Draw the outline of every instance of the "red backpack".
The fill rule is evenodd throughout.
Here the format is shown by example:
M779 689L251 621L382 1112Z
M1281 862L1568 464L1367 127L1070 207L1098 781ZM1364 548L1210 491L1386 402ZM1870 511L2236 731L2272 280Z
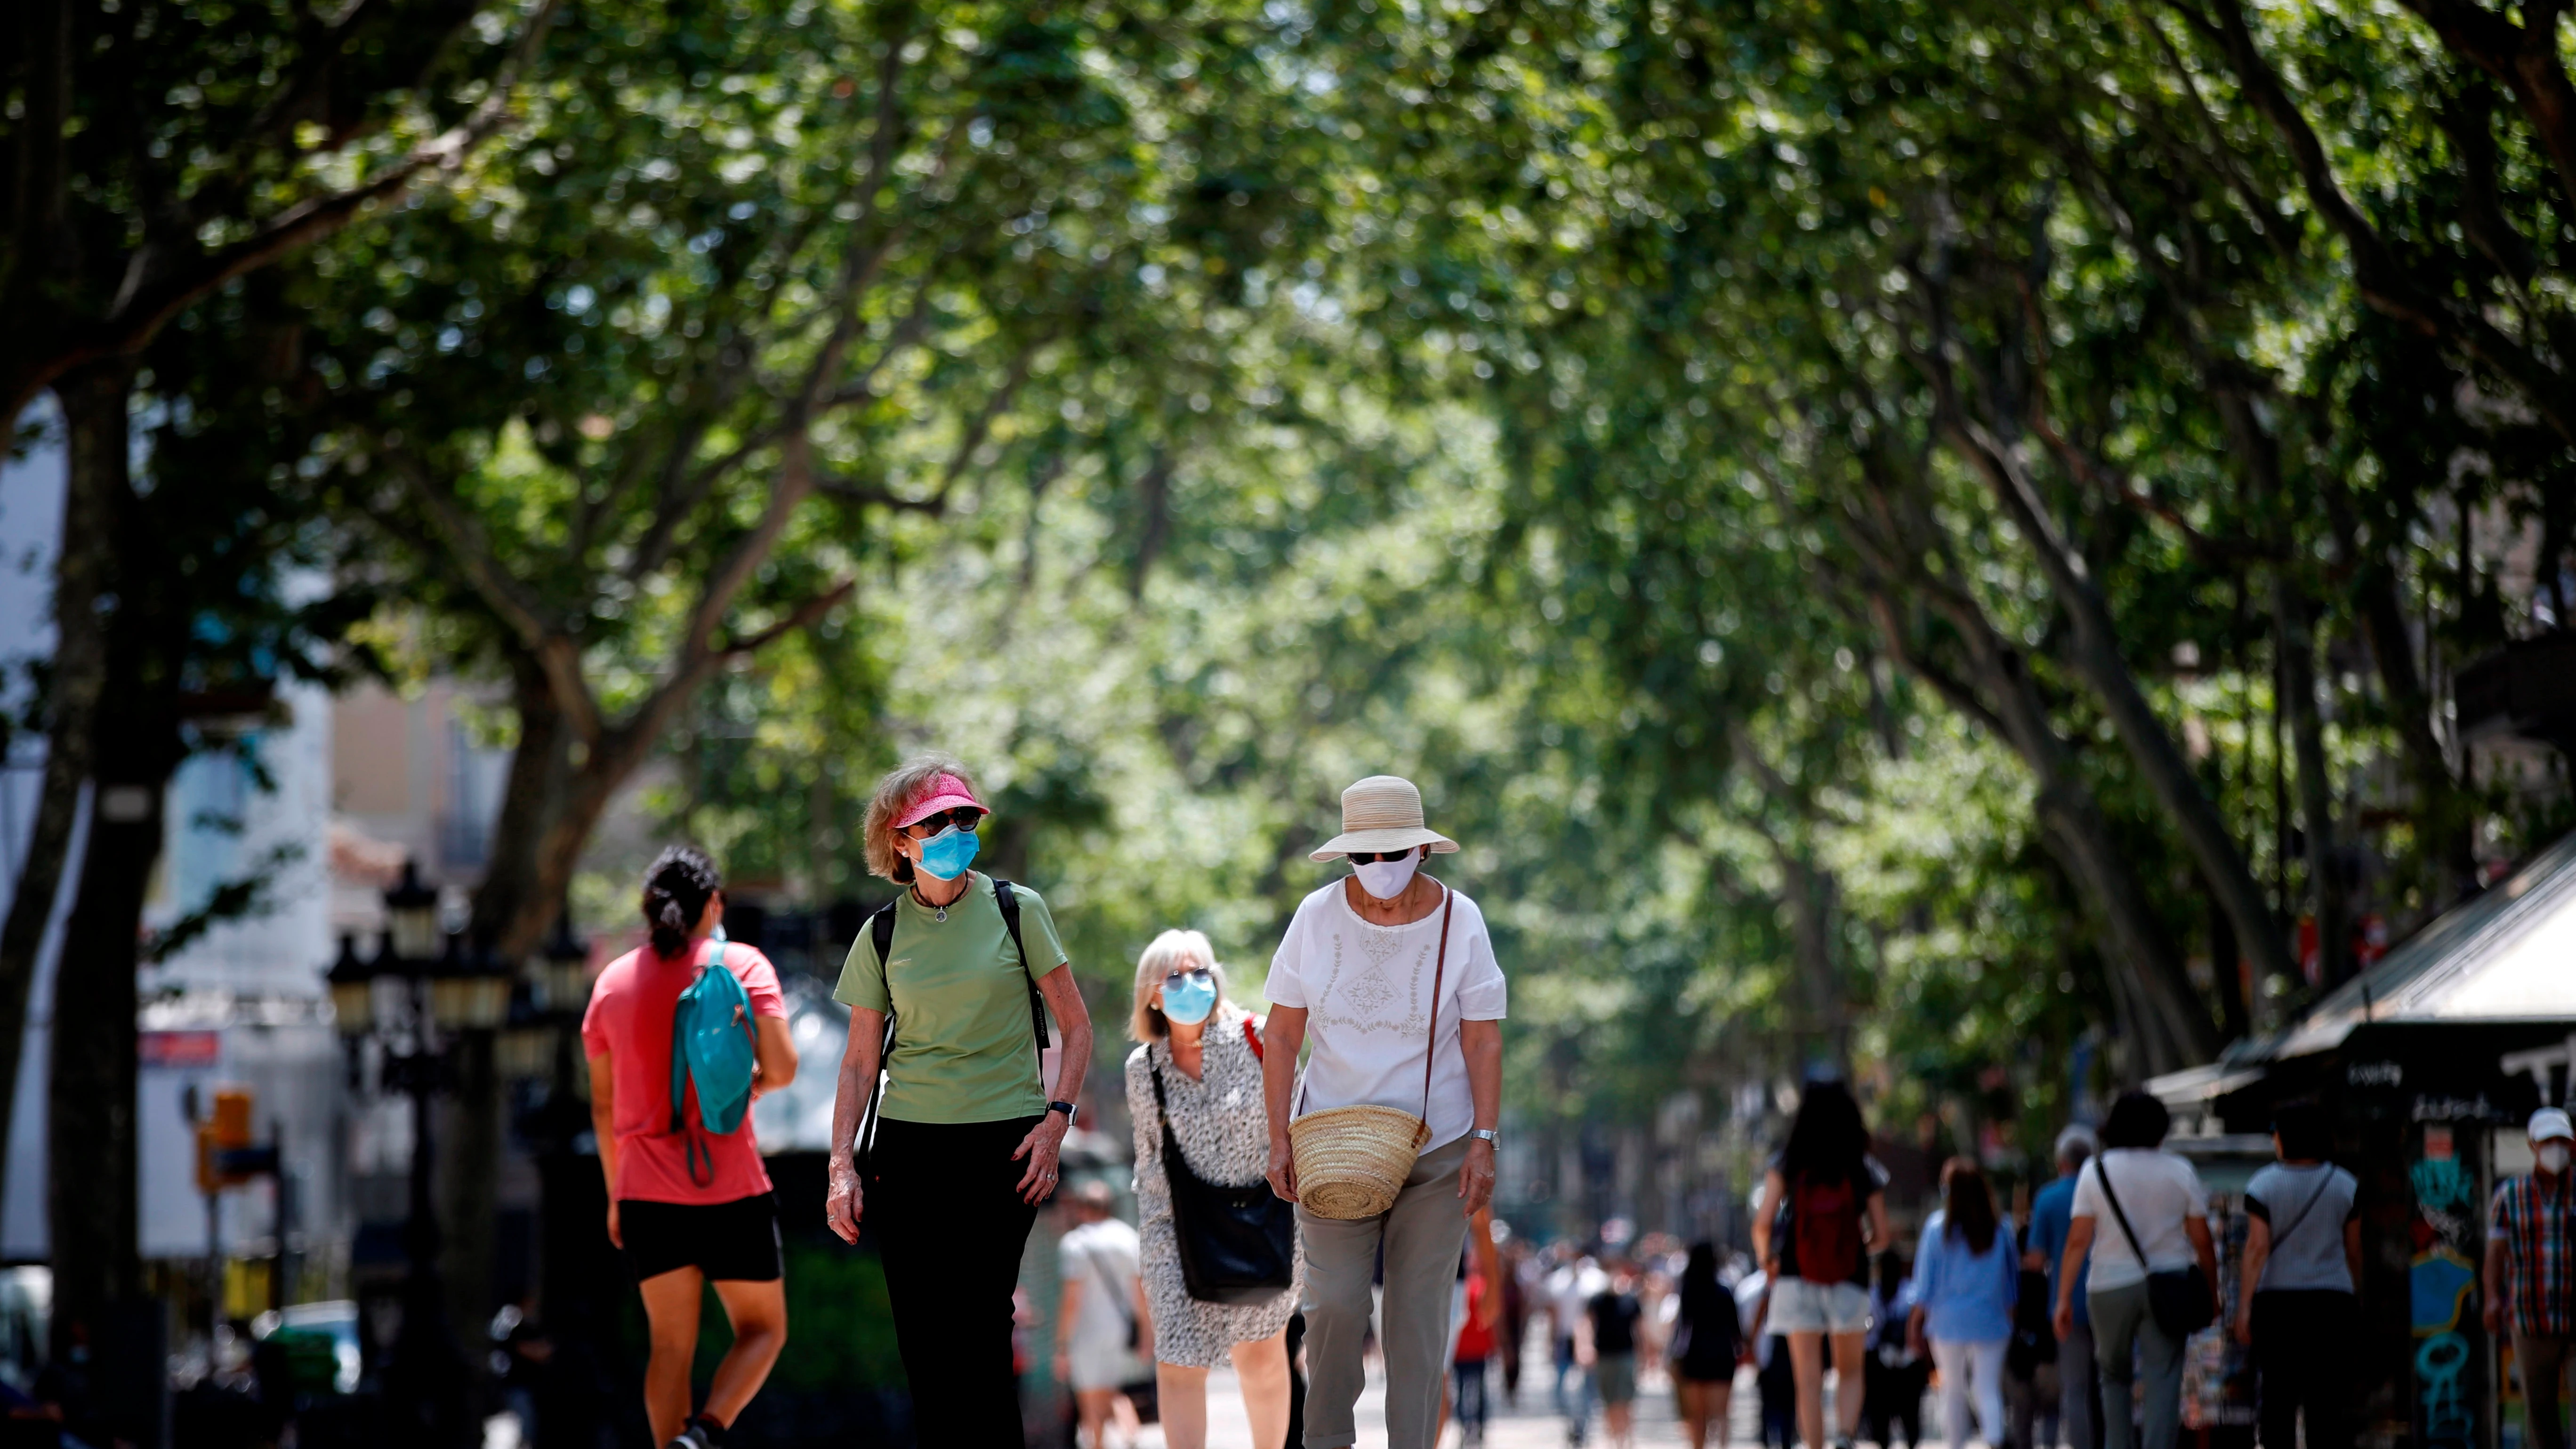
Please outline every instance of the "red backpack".
M1865 1253L1862 1235L1863 1198L1852 1179L1816 1180L1801 1176L1791 1184L1780 1213L1789 1228L1790 1250L1782 1258L1791 1275L1814 1283L1833 1284L1861 1281Z

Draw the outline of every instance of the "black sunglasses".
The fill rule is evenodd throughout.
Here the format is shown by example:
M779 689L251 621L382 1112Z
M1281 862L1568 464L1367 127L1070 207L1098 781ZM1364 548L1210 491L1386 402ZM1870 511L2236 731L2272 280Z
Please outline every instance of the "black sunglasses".
M1373 863L1381 861L1396 861L1413 855L1420 847L1409 847L1400 849L1377 852L1366 852L1358 851L1348 852L1348 859L1355 863Z
M917 840L932 838L951 824L963 831L974 831L986 812L973 806L960 806L927 816L904 828Z

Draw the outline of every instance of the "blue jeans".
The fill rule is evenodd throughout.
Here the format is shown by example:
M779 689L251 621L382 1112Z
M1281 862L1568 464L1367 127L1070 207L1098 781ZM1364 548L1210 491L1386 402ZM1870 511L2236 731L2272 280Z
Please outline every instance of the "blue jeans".
M1576 1362L1574 1339L1570 1335L1556 1339L1553 1399L1555 1410L1567 1420L1569 1436L1573 1443L1580 1444L1584 1442L1593 1405L1594 1386L1592 1374ZM1574 1390L1570 1397L1567 1388L1569 1375L1573 1380Z
M1487 1364L1485 1360L1453 1362L1453 1392L1455 1416L1463 1432L1471 1436L1480 1437L1488 1421Z

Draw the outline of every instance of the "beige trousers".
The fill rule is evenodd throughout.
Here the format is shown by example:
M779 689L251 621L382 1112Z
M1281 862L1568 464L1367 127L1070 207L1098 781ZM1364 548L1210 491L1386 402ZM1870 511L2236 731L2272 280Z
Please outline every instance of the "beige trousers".
M1371 1292L1383 1249L1383 1306L1379 1337L1387 1374L1385 1405L1388 1449L1433 1449L1446 1373L1449 1314L1468 1224L1456 1191L1468 1140L1464 1137L1421 1156L1389 1211L1368 1219L1334 1220L1296 1212L1306 1255L1305 1338L1308 1386L1304 1409L1304 1449L1337 1449L1357 1443L1353 1408L1363 1386L1362 1346L1371 1314Z

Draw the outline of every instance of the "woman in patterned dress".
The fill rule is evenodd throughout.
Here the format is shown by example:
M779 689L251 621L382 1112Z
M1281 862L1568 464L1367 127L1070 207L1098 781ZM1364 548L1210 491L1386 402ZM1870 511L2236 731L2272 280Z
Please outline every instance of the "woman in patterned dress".
M1204 1449L1207 1368L1229 1358L1236 1369L1255 1446L1280 1449L1287 1433L1290 1383L1284 1331L1300 1299L1303 1277L1302 1245L1295 1282L1271 1300L1246 1304L1205 1303L1188 1295L1180 1264L1154 1079L1159 1071L1173 1131L1191 1172L1209 1182L1243 1186L1264 1180L1270 1158L1256 1019L1223 999L1223 980L1206 935L1174 929L1156 937L1139 959L1131 1034L1140 1044L1126 1062L1127 1101L1134 1132L1142 1281L1148 1303L1162 1424L1168 1449Z

